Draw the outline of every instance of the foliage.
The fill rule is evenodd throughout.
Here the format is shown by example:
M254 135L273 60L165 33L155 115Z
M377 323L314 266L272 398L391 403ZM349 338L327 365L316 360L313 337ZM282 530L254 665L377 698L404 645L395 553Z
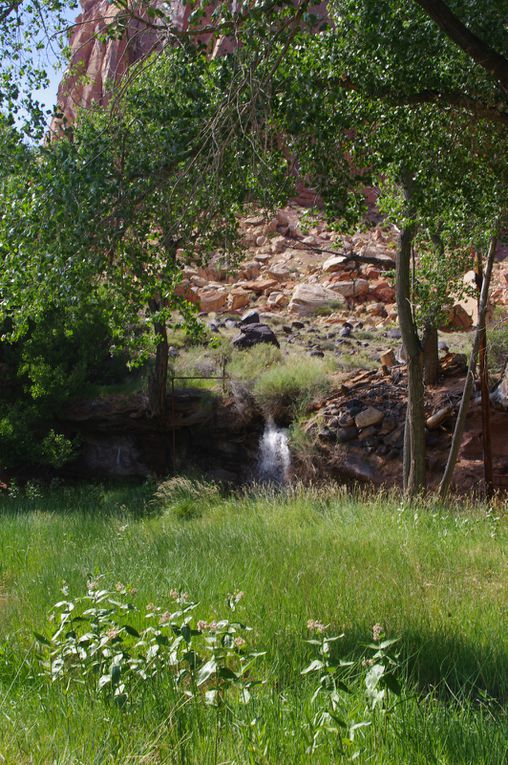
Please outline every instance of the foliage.
M235 88L236 77L242 76L242 63L235 58L211 60L184 45L155 55L123 95L118 93L110 108L82 113L71 134L51 144L31 149L20 168L0 182L0 199L5 212L0 222L0 251L3 267L0 273L1 315L12 322L10 339L19 339L44 312L71 305L76 312L91 300L100 303L115 347L129 349L131 364L142 364L166 339L166 326L171 322L196 336L203 332L194 308L179 288L185 259L204 260L213 252L235 252L238 215L244 203L256 198L268 207L280 200L287 186L284 158L265 131L255 141L248 129L253 120L264 122L257 109L237 125L246 95L238 93L233 107L223 98ZM164 387L164 370L156 368L160 392Z
M234 378L248 383L256 380L259 376L272 367L280 363L283 357L280 349L270 344L259 344L252 348L244 350L234 350L227 368L230 375Z
M68 690L71 684L84 682L109 699L122 706L140 694L140 684L157 681L161 676L170 677L183 698L203 697L206 704L218 706L225 702L229 690L236 689L244 703L250 699L250 689L257 683L247 677L248 671L259 654L248 653L247 642L243 636L249 628L239 622L223 619L210 622L192 617L197 604L190 600L188 593L171 592L171 612L148 603L145 615L139 615L142 625L138 630L127 621L136 609L132 601L137 591L118 582L112 591L104 587L101 575L89 581L86 594L70 600L68 587L63 588L64 599L54 604L49 619L57 627L49 639L39 633L34 634L40 646L42 667L54 683L58 682ZM229 606L234 611L241 594L234 594L229 600Z
M487 347L489 366L493 371L502 371L508 360L508 318L501 316L497 322L494 318L494 325L488 328L487 337Z
M68 15L78 10L78 4L72 0L36 0L30 3L23 0L0 0L0 110L10 123L16 122L27 136L34 140L42 138L51 110L46 110L38 92L48 86L51 66L64 58L67 41L65 33L69 24Z
M176 476L159 484L153 498L153 502L156 507L170 513L181 519L189 519L199 517L220 501L220 491L217 485L200 480L195 480L180 476Z
M76 442L61 432L62 407L75 396L85 394L90 385L117 382L126 375L125 357L111 358L110 351L111 339L99 306L92 305L82 311L47 311L39 316L38 322L32 323L26 335L14 344L0 339L0 360L3 378L0 393L2 412L0 419L0 466L14 468L41 465L60 467L74 456Z

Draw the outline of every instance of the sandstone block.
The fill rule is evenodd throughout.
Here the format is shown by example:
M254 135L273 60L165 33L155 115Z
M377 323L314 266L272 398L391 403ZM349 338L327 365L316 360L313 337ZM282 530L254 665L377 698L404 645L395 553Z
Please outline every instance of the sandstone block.
M251 294L247 291L240 288L231 290L229 301L229 306L231 310L238 310L243 308L249 305L250 301Z
M242 282L241 286L243 289L254 292L257 294L261 294L273 290L273 288L277 286L278 282L274 279L270 279L258 278L260 279Z
M317 282L312 284L300 284L294 289L289 306L289 311L302 315L310 315L320 308L335 305L341 302L341 296L337 293L324 287Z
M339 271L343 269L347 261L347 257L340 255L329 257L322 265L322 270L326 273L333 273Z
M200 310L207 313L221 310L226 306L228 295L225 290L221 291L215 289L210 290L206 290L199 293Z
M333 290L339 293L344 297L351 298L360 297L368 293L369 289L369 284L367 280L363 279L357 279L350 281L340 281L333 284Z
M387 350L382 352L379 358L382 365L387 367L391 367L396 364L396 360L394 352L391 348Z

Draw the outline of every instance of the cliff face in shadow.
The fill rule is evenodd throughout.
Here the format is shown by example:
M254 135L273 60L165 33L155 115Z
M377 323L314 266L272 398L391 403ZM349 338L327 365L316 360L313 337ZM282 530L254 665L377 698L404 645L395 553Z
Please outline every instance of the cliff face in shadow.
M180 471L195 470L211 479L231 483L242 483L250 477L256 460L259 440L263 427L263 418L256 408L229 396L223 398L205 390L193 389L175 391L175 398L168 396L168 415L162 420L151 418L148 413L145 395L110 395L95 399L76 400L66 411L61 424L69 436L76 438L80 445L77 458L62 471L72 478L144 478L151 474L166 475L174 468Z

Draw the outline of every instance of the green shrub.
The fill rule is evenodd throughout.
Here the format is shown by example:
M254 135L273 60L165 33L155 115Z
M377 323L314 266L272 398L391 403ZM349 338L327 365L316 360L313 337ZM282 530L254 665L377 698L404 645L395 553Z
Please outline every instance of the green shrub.
M222 342L215 345L194 345L181 350L172 365L172 373L177 377L186 377L195 379L177 381L176 385L204 388L215 388L219 380L198 379L209 377L219 377L223 374L224 364L230 354L230 347L228 342Z
M124 379L127 373L126 357L113 357L110 352L112 342L105 315L99 306L91 306L88 311L77 315L69 310L68 314L49 310L32 325L25 336L15 342L0 341L0 365L2 376L0 391L0 467L11 469L22 466L49 465L58 468L74 456L75 443L60 433L58 423L66 403L74 396L87 393L101 385L110 385ZM10 329L6 321L0 328L8 338Z
M281 363L283 356L281 350L272 345L266 344L260 344L252 348L240 351L236 350L232 353L231 359L228 365L228 372L232 378L248 383L252 383L263 373L274 365Z

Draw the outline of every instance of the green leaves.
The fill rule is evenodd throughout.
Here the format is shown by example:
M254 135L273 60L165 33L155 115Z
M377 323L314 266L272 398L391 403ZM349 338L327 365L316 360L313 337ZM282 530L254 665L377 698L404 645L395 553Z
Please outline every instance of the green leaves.
M70 601L66 599L56 603L50 615L50 622L58 625L50 640L40 633L33 633L39 645L38 658L44 673L54 682L83 685L121 706L129 702L135 703L141 689L140 681L147 683L163 675L170 678L177 692L209 705L220 706L225 702L228 694L233 692L242 704L250 701L252 688L260 682L251 677L251 668L256 659L263 654L248 651L246 640L240 634L248 631L247 627L225 619L208 623L202 620L193 625L193 612L197 606L185 593L172 593L179 610L170 613L150 603L144 619L138 614L142 625L139 629L124 623L125 613L137 611L130 599L131 590L120 583L112 591L103 585L103 577L99 576L89 580L87 594ZM236 605L241 598L235 598Z
M210 677L216 673L217 667L217 663L215 659L211 659L202 666L198 672L196 680L198 686L202 685L209 680Z
M320 670L325 666L323 662L317 659L312 661L310 665L303 670L301 672L302 675L306 674Z

